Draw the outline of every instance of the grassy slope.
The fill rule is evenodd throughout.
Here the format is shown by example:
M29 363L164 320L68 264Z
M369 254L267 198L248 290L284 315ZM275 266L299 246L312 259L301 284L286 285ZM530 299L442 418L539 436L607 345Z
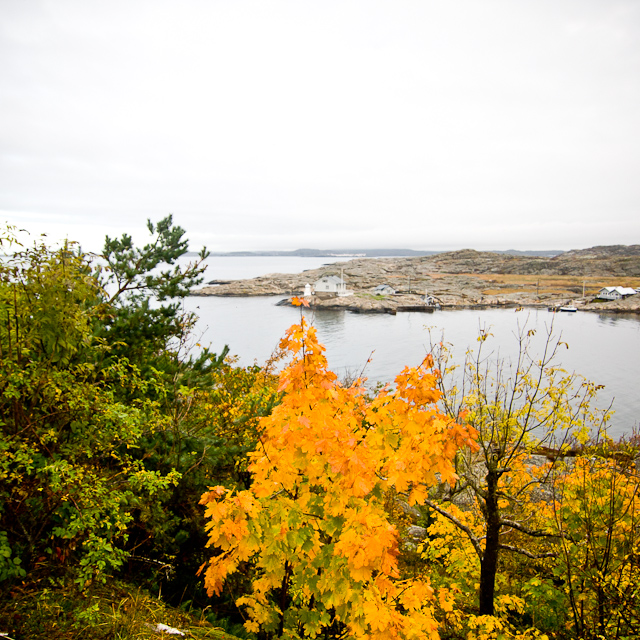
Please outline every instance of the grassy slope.
M24 639L71 640L128 640L164 637L227 640L235 640L236 636L230 635L223 630L214 616L206 611L192 612L169 607L158 598L134 586L115 581L102 585L91 587L82 593L72 593L68 588L43 580L37 583L25 583L3 592L0 596L0 633L5 633L14 640ZM185 636L160 634L154 629L159 623L181 630Z

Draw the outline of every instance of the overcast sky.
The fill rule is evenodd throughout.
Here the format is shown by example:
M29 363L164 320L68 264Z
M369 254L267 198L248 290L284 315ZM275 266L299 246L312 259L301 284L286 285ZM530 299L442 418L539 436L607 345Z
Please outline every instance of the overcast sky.
M205 245L211 250L402 247L418 249L567 249L640 242L640 0L0 0L0 219L57 240L68 235L88 250L99 250L105 236L129 233L143 240L146 219L158 220L169 213L186 230L193 250Z

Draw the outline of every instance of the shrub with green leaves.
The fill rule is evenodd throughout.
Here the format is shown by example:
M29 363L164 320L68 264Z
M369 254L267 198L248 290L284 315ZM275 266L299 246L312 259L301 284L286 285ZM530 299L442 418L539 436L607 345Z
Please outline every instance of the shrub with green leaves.
M104 339L94 336L94 328L104 310L99 285L88 259L69 245L54 251L40 245L16 254L0 267L0 487L0 529L5 533L0 540L3 558L0 579L18 578L37 564L73 565L79 585L96 577L103 579L108 572L121 565L126 554L122 548L134 509L144 509L154 494L178 480L178 473L151 473L134 454L144 436L164 427L165 417L149 393L154 381L142 378L138 368L123 357L103 358L111 349Z
M197 501L209 484L241 484L247 480L245 454L255 445L257 416L267 414L278 397L273 377L259 367L238 368L227 357L227 348L219 356L203 348L192 358L189 348L194 316L182 312L179 302L201 278L206 250L186 266L176 262L188 249L183 230L169 216L155 225L149 223L150 241L139 249L127 235L106 241L101 259L84 254L72 243L55 250L41 243L22 250L11 229L0 233L1 249L10 256L0 266L0 530L0 580L20 579L37 568L68 573L81 586L125 566L138 580L163 581L166 593L192 597L198 590L195 572L204 557L203 517ZM176 589L167 589L167 576L171 575Z

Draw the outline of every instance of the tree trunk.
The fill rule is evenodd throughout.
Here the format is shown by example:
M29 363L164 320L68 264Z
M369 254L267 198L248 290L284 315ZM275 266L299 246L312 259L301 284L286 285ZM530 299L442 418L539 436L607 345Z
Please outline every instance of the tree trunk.
M498 484L498 474L493 470L489 470L486 478L487 482L486 507L486 539L485 550L482 558L479 593L479 615L494 615L494 596L499 550L499 543L500 523L497 492Z

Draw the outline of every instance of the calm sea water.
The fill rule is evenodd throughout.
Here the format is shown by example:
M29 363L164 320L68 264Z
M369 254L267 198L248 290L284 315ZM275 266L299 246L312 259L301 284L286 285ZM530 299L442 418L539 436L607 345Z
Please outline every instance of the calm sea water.
M582 312L553 314L545 310L523 310L488 309L484 310L441 310L432 314L404 313L393 316L382 314L360 314L330 310L304 313L317 329L319 338L326 348L330 367L341 377L364 373L370 384L392 381L405 365L417 366L427 353L431 334L439 339L443 335L462 359L468 347L476 348L479 327L490 329L492 350L504 358L514 357L518 346L514 335L523 324L537 329L533 350L542 348L547 328L551 327L569 346L561 350L559 363L570 372L574 371L605 387L599 394L599 406L606 406L613 400L616 412L612 421L611 435L630 433L640 420L640 400L638 394L640 379L640 321L637 316L610 315ZM185 308L199 315L197 329L199 342L219 352L226 343L238 357L240 364L263 363L270 357L287 328L300 319L300 309L275 306L280 297L234 298L192 297L185 300ZM274 272L296 272L317 267L331 259L283 258L211 258L206 278L252 277Z

